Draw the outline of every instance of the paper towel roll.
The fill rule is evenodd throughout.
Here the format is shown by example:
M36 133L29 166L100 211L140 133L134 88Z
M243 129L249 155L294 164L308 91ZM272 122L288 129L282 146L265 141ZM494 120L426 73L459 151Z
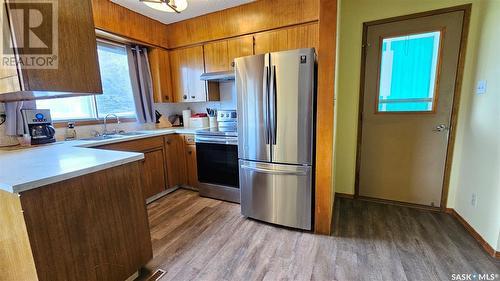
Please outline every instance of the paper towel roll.
M190 126L189 122L192 114L191 111L192 110L183 110L182 113L183 118L184 128L189 128Z

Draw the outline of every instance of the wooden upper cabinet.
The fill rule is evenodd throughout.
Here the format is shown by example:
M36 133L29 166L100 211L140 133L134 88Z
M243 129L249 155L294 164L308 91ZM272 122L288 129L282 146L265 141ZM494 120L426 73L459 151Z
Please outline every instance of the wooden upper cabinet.
M169 52L170 65L171 73L171 81L172 93L174 102L186 102L188 98L188 86L187 88L188 80L188 76L187 67L184 57L183 59L184 53L182 49L174 50Z
M319 26L316 22L312 24L303 25L292 28L287 29L287 48L291 49L308 48L314 48L318 51L319 35Z
M228 43L225 39L224 41L220 41L212 43L205 44L204 47L205 71L208 72L215 72L226 71L230 70L230 66L228 54Z
M268 32L258 33L254 35L255 43L255 54L261 54L285 50L287 49L287 29L279 29L281 30L270 31Z
M24 99L31 99L35 98L92 94L102 94L102 89L97 52L96 40L91 2L90 0L66 0L57 2L56 10L57 14L56 30L54 30L48 15L42 14L43 20L35 35L29 38L42 48L45 55L40 55L39 47L36 52L25 49L27 45L24 27L26 22L22 13L17 12L19 4L22 10L32 9L38 11L52 11L52 3L46 3L47 7L41 7L37 1L25 3L18 3L14 1L6 5L6 10L12 23L8 32L13 32L12 43L18 54L28 60L35 58L37 62L43 61L39 57L45 57L42 67L32 68L22 65L18 65L20 91L24 93L0 94L0 100L14 100L16 95L24 95ZM4 13L1 17L7 17Z
M159 48L152 48L149 52L149 61L151 70L151 74L153 82L153 95L155 103L163 103L174 102L173 95L171 78L169 56L167 51L163 49Z
M240 57L249 56L254 54L254 40L253 36L244 36L231 39L227 40L228 52L228 59L230 67L229 70L233 70L234 66L234 59Z
M209 43L204 45L205 72L209 72L232 71L234 68L234 59L240 57L246 56L253 55L253 36L243 36L237 38Z
M293 27L255 34L254 36L255 40L255 54L260 54L302 48L317 48L319 37L319 31L317 22L312 24L302 25Z
M207 101L206 82L200 80L200 76L204 73L204 67L203 46L195 46L171 51L169 55L170 59L170 65L172 82L173 96L175 102L186 102Z

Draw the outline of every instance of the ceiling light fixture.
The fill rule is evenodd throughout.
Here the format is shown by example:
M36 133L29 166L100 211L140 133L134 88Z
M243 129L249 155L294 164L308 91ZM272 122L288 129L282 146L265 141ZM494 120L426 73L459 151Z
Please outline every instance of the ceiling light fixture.
M166 12L172 12L179 13L187 8L188 2L187 4L187 0L138 0L141 2L154 9Z

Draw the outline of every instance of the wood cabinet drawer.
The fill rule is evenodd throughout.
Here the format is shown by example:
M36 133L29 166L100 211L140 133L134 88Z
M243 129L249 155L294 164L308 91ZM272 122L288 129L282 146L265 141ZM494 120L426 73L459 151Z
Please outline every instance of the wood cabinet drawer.
M153 138L148 138L117 143L106 145L97 147L101 149L116 150L123 151L138 152L142 152L156 149L160 147L162 148L164 144L163 143L163 137L151 137Z
M184 135L184 140L186 144L190 145L194 145L195 143L195 136L193 135Z

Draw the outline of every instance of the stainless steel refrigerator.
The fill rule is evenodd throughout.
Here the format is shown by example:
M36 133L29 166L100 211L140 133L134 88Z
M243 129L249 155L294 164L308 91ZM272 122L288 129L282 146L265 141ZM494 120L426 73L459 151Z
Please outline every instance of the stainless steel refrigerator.
M271 53L239 58L235 60L236 69L235 78L237 93L238 127L238 147L241 209L243 216L290 227L311 230L312 226L313 174L313 152L315 77L315 49L298 49L289 51Z

